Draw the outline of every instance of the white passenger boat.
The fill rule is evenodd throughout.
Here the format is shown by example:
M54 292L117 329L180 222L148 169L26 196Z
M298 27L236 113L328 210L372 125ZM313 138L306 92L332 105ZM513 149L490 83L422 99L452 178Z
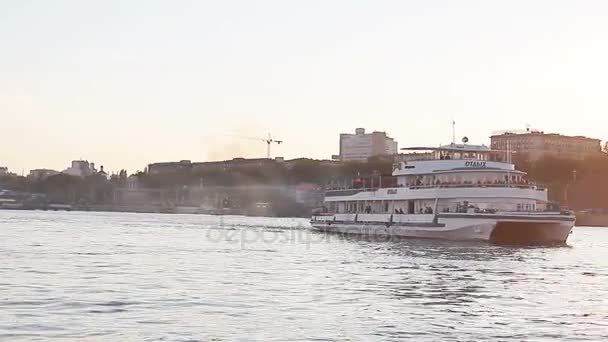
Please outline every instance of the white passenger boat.
M401 161L393 166L393 176L397 179L394 187L376 187L327 190L325 197L325 212L311 217L312 228L329 232L374 236L379 235L386 236L459 240L480 240L500 244L565 244L575 222L575 216L569 211L560 211L559 206L548 201L547 189L527 181L524 172L516 171L507 152L490 150L487 146L453 144L436 148L427 147L407 148L405 150L423 150L429 153L420 153L428 160Z

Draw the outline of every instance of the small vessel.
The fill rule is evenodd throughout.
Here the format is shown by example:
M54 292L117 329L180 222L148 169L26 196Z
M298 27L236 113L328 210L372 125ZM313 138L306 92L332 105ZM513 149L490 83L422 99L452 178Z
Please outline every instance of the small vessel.
M425 152L410 154L424 158L394 163L392 172L393 186L382 187L382 178L372 178L368 181L369 187L331 188L326 191L324 202L324 213L312 216L311 225L314 229L336 233L378 236L488 241L497 244L550 245L565 244L575 222L575 216L570 210L561 211L559 205L548 201L547 189L528 181L525 173L517 170L510 160L510 152L493 150L483 145L452 144L440 147L412 147L405 150Z

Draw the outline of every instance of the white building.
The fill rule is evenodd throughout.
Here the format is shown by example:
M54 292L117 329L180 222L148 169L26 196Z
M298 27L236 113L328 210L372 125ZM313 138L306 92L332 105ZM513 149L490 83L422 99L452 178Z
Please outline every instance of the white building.
M68 168L62 172L71 176L84 177L89 176L97 173L94 163L90 163L85 160L74 160L69 168Z
M369 157L384 155L393 155L398 153L398 143L392 138L388 137L386 133L376 131L366 134L364 128L357 128L354 134L348 134L346 133L340 134L340 150L339 159L343 161L366 161Z

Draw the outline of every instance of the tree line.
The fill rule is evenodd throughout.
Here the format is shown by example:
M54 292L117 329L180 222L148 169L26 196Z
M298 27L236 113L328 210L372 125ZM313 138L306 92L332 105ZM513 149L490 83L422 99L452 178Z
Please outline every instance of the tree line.
M212 170L195 172L191 169L184 169L170 173L154 174L143 172L135 173L139 187L154 189L175 189L196 186L219 186L226 187L256 185L291 186L303 183L316 184L321 189L330 183L348 186L363 178L375 175L390 176L392 172L392 161L386 158L370 158L369 162L348 162L331 164L316 160L304 159L291 163L289 169L282 163L272 163L257 167L237 167L219 170ZM531 160L525 155L514 155L514 163L517 169L526 172L530 180L548 187L550 200L557 201L574 209L595 208L608 208L608 155L603 153L595 157L582 160L573 160L548 157L537 160ZM127 172L123 169L119 174L108 177L98 174L82 178L63 174L59 174L43 179L35 179L13 175L0 177L0 189L12 190L31 193L44 194L50 202L65 203L87 203L94 204L111 203L115 189L125 187L127 182ZM382 181L386 185L391 183Z
M581 160L566 159L550 156L545 157L538 160L532 160L525 155L514 155L513 161L517 169L528 173L528 179L546 186L549 192L549 199L578 210L589 208L608 208L608 158L608 154L602 153L596 156Z

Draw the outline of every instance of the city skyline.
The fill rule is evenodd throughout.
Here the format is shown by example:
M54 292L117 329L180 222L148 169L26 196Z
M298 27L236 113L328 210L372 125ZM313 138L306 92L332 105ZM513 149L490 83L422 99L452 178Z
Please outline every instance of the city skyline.
M563 155L564 159L577 160L583 160L603 150L604 146L601 140L584 136L570 136L552 132L546 132L529 128L523 129L494 131L489 144L484 143L476 145L469 142L468 137L464 137L460 141L456 141L457 146L463 144L470 146L485 146L489 149L518 151L526 154L530 160L538 160L544 156L559 157ZM348 162L357 161L363 161L374 156L383 155L395 155L400 162L399 156L408 155L409 151L394 150L382 153L374 150L372 141L359 141L351 146L347 146L348 152L343 149L343 136L351 136L365 135L365 128L356 128L356 134L344 133L339 134L339 146L340 154L325 158L316 158L304 155L288 158L272 155L269 159L293 160L304 159ZM106 175L117 175L124 170L129 174L134 174L138 172L147 170L150 165L167 164L174 165L186 162L201 163L214 162L235 161L240 159L251 160L267 159L267 156L252 156L235 155L224 158L209 160L197 160L189 159L158 161L148 162L142 168L138 168L134 171L121 167L116 170L109 170L102 164L97 164ZM46 173L50 172L71 174L89 171L89 165L93 173L97 173L95 161L78 158L70 161L70 165L66 168L57 168L57 169L38 167L28 170L14 170L0 164L0 168L7 172L25 176L33 171ZM374 134L379 133L383 140L388 138L387 143L397 146L398 142L387 136L385 131L373 131ZM515 140L509 149L505 144L505 140ZM79 171L80 167L74 164L87 164L84 169ZM553 148L556 143L565 145L558 149ZM532 135L536 142L528 141ZM365 158L360 158L359 154L367 154ZM437 146L427 145L427 147L441 147ZM368 132L366 136L370 136L372 132ZM253 138L244 137L248 140L252 140ZM388 144L385 149L390 150ZM543 143L545 139L549 141Z
M285 143L272 146L274 156L326 159L338 153L338 135L359 127L386 132L403 146L448 143L452 138L452 119L457 123L457 138L467 135L472 143L489 143L489 136L495 130L534 127L550 132L606 139L608 105L603 99L608 87L602 80L608 76L608 24L605 20L608 4L593 0L580 7L576 1L498 2L494 1L370 2L314 2L272 1L182 2L178 5L162 1L85 3L58 1L51 3L17 2L3 5L0 56L0 102L3 141L0 164L18 173L37 168L65 169L73 159L83 158L116 172L122 168L134 172L153 162L187 159L199 161L265 156L266 145L245 138L266 136L269 132Z

